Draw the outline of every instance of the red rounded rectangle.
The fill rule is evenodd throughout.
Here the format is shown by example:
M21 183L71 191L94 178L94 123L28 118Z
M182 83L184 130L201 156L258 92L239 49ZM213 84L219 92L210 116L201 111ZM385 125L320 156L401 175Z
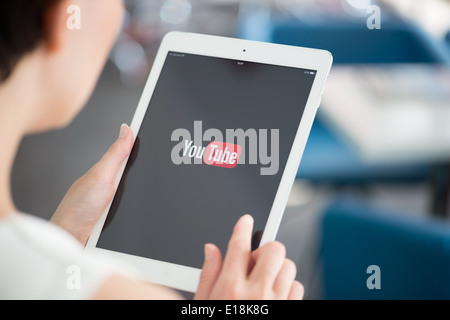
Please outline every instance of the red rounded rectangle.
M202 161L206 164L219 167L228 168L234 168L237 164L242 150L241 146L224 142L212 141L207 147Z

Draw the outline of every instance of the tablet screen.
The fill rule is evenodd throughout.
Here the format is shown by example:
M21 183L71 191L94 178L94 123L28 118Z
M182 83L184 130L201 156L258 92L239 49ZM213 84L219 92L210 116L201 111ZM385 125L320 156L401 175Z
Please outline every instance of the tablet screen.
M317 71L174 52L169 52L138 134L137 139L96 247L197 268L201 268L203 261L203 247L205 243L216 243L224 254L235 223L243 214L251 214L255 220L253 245L257 246L271 209Z

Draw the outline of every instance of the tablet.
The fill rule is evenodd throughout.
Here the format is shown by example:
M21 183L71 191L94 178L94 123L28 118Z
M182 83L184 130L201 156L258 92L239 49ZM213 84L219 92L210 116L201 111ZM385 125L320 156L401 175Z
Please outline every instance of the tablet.
M196 291L203 261L204 243L215 243L224 254L235 223L243 214L251 214L255 220L252 248L274 240L299 166L304 147L324 90L324 86L332 61L332 55L326 51L188 33L172 32L164 37L131 124L135 137L135 143L129 158L118 175L115 197L96 225L86 247L115 256L134 265L145 280L191 292Z

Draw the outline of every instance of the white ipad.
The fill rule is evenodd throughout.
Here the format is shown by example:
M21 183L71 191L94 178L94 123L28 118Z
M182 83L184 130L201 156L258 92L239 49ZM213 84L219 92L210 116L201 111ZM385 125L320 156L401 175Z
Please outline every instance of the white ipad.
M255 218L253 242L255 248L275 238L312 124L324 90L325 81L332 63L332 55L326 51L188 33L171 32L163 40L131 124L135 139L133 151L117 178L117 189L114 199L95 227L88 242L88 248L105 252L134 265L145 280L192 292L196 290L203 261L204 243L215 243L225 256L227 244L238 218L249 213Z

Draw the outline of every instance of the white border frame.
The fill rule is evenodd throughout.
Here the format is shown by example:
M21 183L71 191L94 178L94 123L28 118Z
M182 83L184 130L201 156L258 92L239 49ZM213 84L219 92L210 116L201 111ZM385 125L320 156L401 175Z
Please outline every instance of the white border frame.
M170 32L164 37L130 126L136 139L167 56L170 51L261 63L313 70L317 71L313 85L289 156L276 195L261 241L262 245L275 239L300 162L325 86L325 82L332 64L332 55L328 51L236 39L190 33ZM96 247L102 229L111 205L111 203L102 215L93 230L87 244L87 250L97 250L130 263L138 270L144 280L168 286L190 292L195 292L197 288L200 274L200 269L150 259L103 249ZM116 178L116 189L119 183L127 162L125 160Z

